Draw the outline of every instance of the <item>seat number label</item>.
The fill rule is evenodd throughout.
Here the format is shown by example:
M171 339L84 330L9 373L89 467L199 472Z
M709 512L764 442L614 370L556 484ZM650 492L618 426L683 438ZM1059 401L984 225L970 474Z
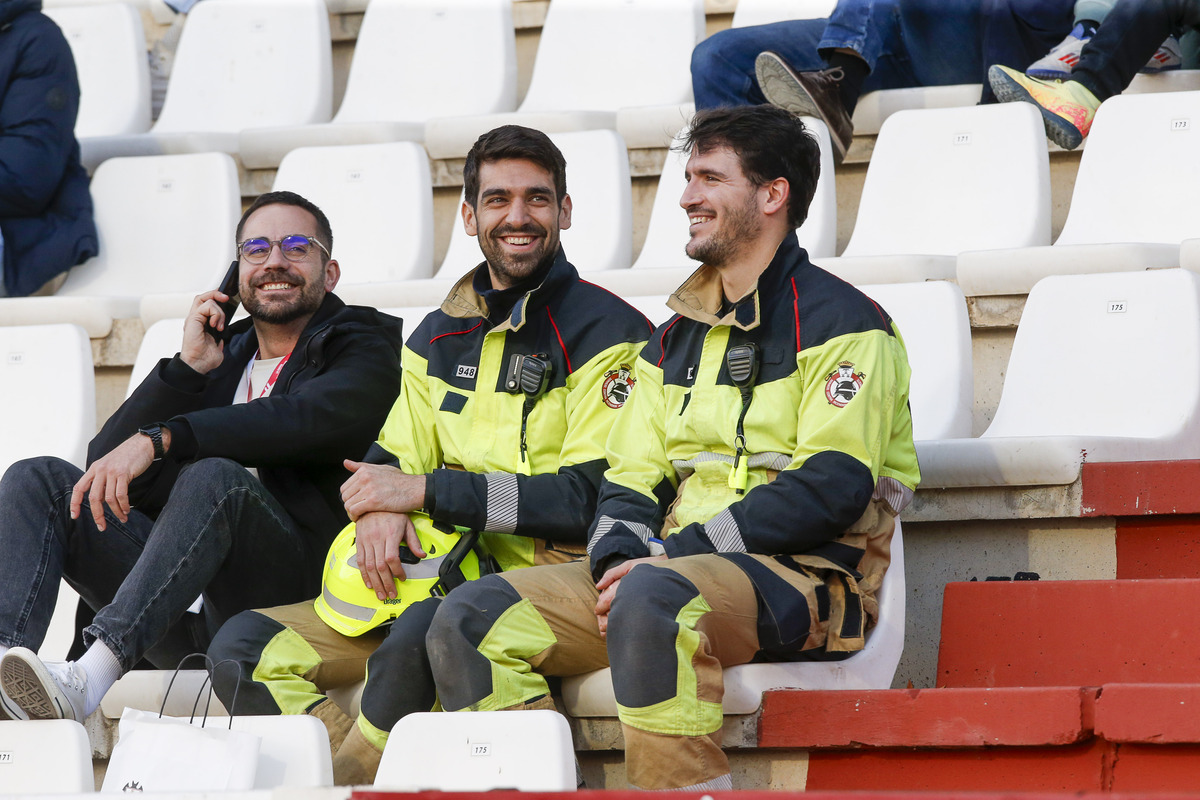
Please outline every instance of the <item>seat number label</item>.
M471 757L490 757L491 753L490 743L471 743Z
M0 765L10 764L14 763L13 753L10 751L0 751Z
M972 142L972 133L956 133L953 137L953 144L957 146L962 145L970 145Z
M1190 129L1190 118L1180 118L1171 120L1171 131L1185 131Z
M1127 305L1125 301L1109 301L1107 309L1109 313L1125 313L1127 310Z

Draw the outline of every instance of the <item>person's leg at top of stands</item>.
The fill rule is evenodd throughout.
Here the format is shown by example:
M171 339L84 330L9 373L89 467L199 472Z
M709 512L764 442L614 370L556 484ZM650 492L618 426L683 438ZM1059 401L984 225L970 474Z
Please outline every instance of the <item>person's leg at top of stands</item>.
M1083 46L1095 35L1117 0L1077 0L1074 7L1075 23L1070 33L1044 56L1033 63L1025 71L1026 75L1046 81L1069 81L1073 68L1079 63ZM1167 38L1139 71L1146 74L1155 74L1160 72L1179 69L1182 65L1181 48L1178 38L1173 35Z
M829 127L836 162L841 162L853 138L852 115L862 94L880 90L985 82L982 103L995 101L982 76L990 63L1025 64L1045 51L1069 25L1068 0L992 0L981 5L977 0L887 0L841 0L827 20L788 21L719 32L697 46L692 59L693 88L698 108L768 101L793 112L821 119Z
M1096 33L1082 48L1079 61L1072 70L1070 80L1060 83L1039 80L1004 65L993 65L989 71L989 80L997 96L1004 102L1017 101L1034 103L1041 112L1048 137L1064 149L1073 149L1079 146L1090 131L1098 106L1105 100L1124 91L1138 72L1159 49L1165 39L1179 29L1200 27L1200 4L1183 0L1118 0Z
M312 595L326 546L347 519L337 492L346 474L342 460L365 452L399 389L400 322L372 309L345 306L332 292L340 275L326 218L314 204L288 191L261 196L245 213L235 232L240 298L250 317L231 324L220 304L230 299L218 290L197 296L185 321L180 354L161 361L90 442L87 472L57 458L33 458L14 464L0 481L0 550L4 555L0 618L0 703L10 717L83 719L95 709L110 686L145 655L159 667L174 668L184 654L204 649L223 620L247 608ZM98 612L83 633L88 649L78 662L42 662L35 653L46 634L62 577ZM189 605L203 594L202 614L186 614Z
M367 460L342 489L347 511L358 527L358 547L375 558L357 557L362 579L380 602L397 597L396 579L404 574L396 544L404 538L379 539L406 517L419 528L434 523L482 531L482 540L503 570L582 557L606 460L604 444L632 383L630 368L653 326L620 298L581 280L560 244L560 232L572 222L565 161L546 134L518 126L504 126L481 136L468 155L464 171L463 225L478 240L485 261L460 279L440 309L430 313L406 342L401 394ZM389 626L353 638L329 627L309 603L239 614L221 630L209 651L214 661L231 658L242 666L238 677L217 669L213 680L220 698L256 714L309 713L325 722L334 752L334 778L340 785L372 782L391 727L409 712L434 710L437 700L425 650L425 635L440 597L409 604ZM532 395L505 383L513 354L546 359L545 387ZM359 714L354 721L322 692L366 677ZM420 483L407 503L390 502L391 484Z
M794 237L815 192L820 154L814 137L796 116L767 104L698 111L684 146L690 153L681 205L691 222L687 254L704 262L668 303L678 315L657 330L636 363L637 387L608 439L608 469L589 536L589 560L487 576L456 589L437 610L426 642L439 696L447 711L550 707L546 676L576 674L609 664L624 737L628 780L637 789L731 789L730 765L721 748L723 668L762 657L784 661L819 652L836 655L860 650L878 607L875 597L885 573L896 514L907 505L919 480L907 401L909 370L903 344L886 313L857 290L811 264Z

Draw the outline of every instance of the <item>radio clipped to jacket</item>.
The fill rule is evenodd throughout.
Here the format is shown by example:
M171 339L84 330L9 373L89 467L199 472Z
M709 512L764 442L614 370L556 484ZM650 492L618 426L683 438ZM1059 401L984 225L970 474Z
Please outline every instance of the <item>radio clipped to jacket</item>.
M520 448L520 456L523 464L526 460L527 447L526 434L528 417L538 399L548 390L553 372L553 365L546 354L533 354L529 355L513 354L510 360L505 380L505 390L512 394L522 394L526 397L522 413Z

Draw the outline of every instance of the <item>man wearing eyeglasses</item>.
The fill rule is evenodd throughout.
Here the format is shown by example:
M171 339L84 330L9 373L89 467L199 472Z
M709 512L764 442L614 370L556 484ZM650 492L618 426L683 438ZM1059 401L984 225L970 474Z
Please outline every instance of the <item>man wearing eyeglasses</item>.
M339 492L348 475L343 460L359 458L371 445L400 389L400 321L371 309L347 306L332 293L340 276L328 220L316 205L291 192L274 192L258 198L244 214L236 230L238 294L250 317L231 324L230 296L215 290L197 296L186 319L180 353L160 362L90 443L87 472L49 456L16 463L0 481L0 554L0 709L9 717L83 719L94 710L109 687L144 656L160 667L174 667L183 655L204 649L223 621L241 610L310 598L319 586L320 566L332 538L348 521ZM87 650L78 662L42 662L34 653L46 634L62 576L97 613L83 634ZM201 614L184 613L200 594L204 599Z

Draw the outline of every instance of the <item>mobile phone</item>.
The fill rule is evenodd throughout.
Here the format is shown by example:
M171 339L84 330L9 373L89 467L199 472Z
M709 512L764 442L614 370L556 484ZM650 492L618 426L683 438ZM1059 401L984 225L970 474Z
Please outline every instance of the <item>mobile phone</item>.
M216 340L229 340L229 326L233 316L239 304L239 260L233 260L217 290L229 297L227 302L218 303L225 315L225 329L220 331L210 325L206 327L206 332Z

